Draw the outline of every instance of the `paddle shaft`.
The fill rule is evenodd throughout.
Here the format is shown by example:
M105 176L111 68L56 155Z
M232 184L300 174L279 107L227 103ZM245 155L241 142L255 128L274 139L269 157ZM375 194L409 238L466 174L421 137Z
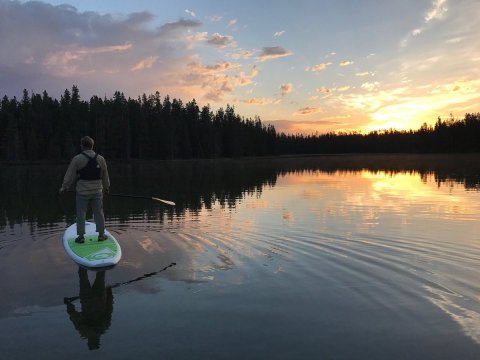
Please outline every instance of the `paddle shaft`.
M168 205L175 206L176 204L172 201L162 199L154 197L148 196L133 195L127 194L107 193L108 195L118 197L134 198L141 199L145 199L157 201L161 202ZM76 192L71 190L70 190L67 192Z
M127 194L107 193L111 196L122 197L130 198L145 199L157 201L170 205L174 206L176 204L175 203L171 201L165 200L159 198L148 196L133 195Z

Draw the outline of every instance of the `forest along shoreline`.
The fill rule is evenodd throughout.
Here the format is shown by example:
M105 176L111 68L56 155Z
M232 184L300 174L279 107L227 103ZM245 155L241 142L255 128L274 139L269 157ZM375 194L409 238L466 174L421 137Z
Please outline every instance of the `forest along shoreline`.
M280 155L210 158L168 159L142 159L138 158L112 159L108 159L110 164L136 164L169 163L176 162L180 163L197 162L218 162L223 163L239 161L253 161L276 160L283 161L291 159L299 160L303 159L308 163L310 159L315 159L322 160L322 163L326 164L358 168L372 169L381 168L395 170L422 169L439 168L443 167L449 170L453 167L460 168L465 168L480 171L480 153L338 153L336 154L324 153L322 154L288 154ZM63 159L53 160L49 159L47 160L22 160L0 161L0 166L59 165L68 165L71 159Z
M259 117L246 118L236 113L234 106L228 105L213 112L209 105L200 107L194 99L186 103L179 99L172 99L167 95L162 99L159 92L148 96L144 94L136 99L128 98L121 92L117 91L112 98L93 96L87 101L81 99L78 88L74 85L71 91L66 90L59 100L50 97L45 90L42 94L30 93L25 89L21 100L9 99L5 94L0 103L0 162L58 160L68 160L78 152L78 141L83 136L88 135L94 138L97 151L111 161L118 159L156 159L167 160L201 158L207 159L306 154L396 153L480 153L480 113L466 114L463 119L436 119L435 125L423 124L418 130L396 130L374 131L364 134L360 132L348 132L305 135L278 133L273 125L263 123Z

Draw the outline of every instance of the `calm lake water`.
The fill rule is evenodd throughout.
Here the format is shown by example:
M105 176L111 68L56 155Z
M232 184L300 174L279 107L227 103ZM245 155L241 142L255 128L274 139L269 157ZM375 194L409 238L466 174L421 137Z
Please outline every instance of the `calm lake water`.
M173 209L147 200L107 197L105 203L107 226L123 247L122 262L107 272L81 271L63 251L61 238L66 227L74 221L74 195L56 195L67 165L0 166L0 358L5 359L405 359L480 359L480 156L391 156L338 156L206 161L109 163L113 192L153 196L177 202Z

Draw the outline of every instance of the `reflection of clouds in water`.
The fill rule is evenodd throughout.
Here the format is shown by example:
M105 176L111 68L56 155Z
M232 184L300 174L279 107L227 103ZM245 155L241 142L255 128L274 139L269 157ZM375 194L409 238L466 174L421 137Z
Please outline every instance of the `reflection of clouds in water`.
M266 209L270 208L270 204L268 201L264 200L258 200L254 201L248 201L245 205L246 208L253 209Z
M282 273L281 259L297 254L302 247L309 243L303 233L313 231L312 244L318 245L318 234L326 234L328 240L330 235L335 238L359 240L357 232L379 234L381 242L388 241L383 237L390 232L403 239L425 220L444 218L450 204L457 206L455 212L474 204L464 203L463 191L438 189L435 183L422 183L418 174L394 174L382 172L366 172L327 174L321 172L291 173L283 176L274 188L263 191L261 196L247 195L232 208L226 209L215 203L210 209L201 209L194 213L188 213L174 220L183 226L167 226L171 231L165 231L167 225L151 226L136 242L145 259L137 258L139 265L146 259L162 258L179 264L174 270L163 275L170 280L190 282L211 282L243 283L244 275L241 269L245 266L270 266L274 273ZM287 235L275 235L282 226L290 231ZM360 240L369 239L362 234ZM276 251L279 245L283 252ZM460 203L451 199L461 199ZM329 249L321 249L323 254ZM305 226L313 228L306 231Z
M362 171L359 177L356 173L351 176L337 177L338 183L334 186L330 184L321 184L325 187L322 200L327 215L337 217L343 217L345 222L350 222L353 213L362 217L362 221L354 220L363 229L367 227L374 227L380 224L382 219L382 214L388 213L400 216L402 224L408 224L410 215L414 213L416 217L464 220L473 220L478 218L470 205L465 199L462 185L455 186L448 189L444 188L440 189L434 182L424 183L418 174L400 173L393 174L381 171L376 172ZM323 210L319 209L314 209L318 212Z
M473 211L469 205L464 200L463 195L463 189L460 185L441 189L433 182L424 182L422 179L415 175L403 173L390 174L383 172L374 173L363 171L362 177L372 180L370 200L381 201L380 208L396 209L398 214L408 212L408 207L414 206L418 201L422 201L424 210L419 209L415 210L416 216L429 217L453 218L458 220L458 216L461 215L463 220L468 220ZM462 190L454 192L458 188Z
M305 189L304 191L303 189L302 197L305 199L317 200L322 198L323 196L323 195L322 191L315 189Z
M292 212L288 210L284 209L283 208L282 215L283 220L288 221L292 221L294 220L294 216Z
M428 298L432 303L438 307L453 319L457 323L460 325L465 334L475 341L476 343L480 344L480 313L474 310L468 309L459 303L466 298L458 294L446 292L429 286L425 286L425 289L434 295L434 296Z
M158 243L153 241L151 238L147 237L146 238L140 241L139 243L143 249L149 253L161 252L165 252Z
M366 231L379 225L380 223L380 217L378 211L372 207L365 209L362 214L362 220L359 224L358 226L360 230L365 231Z
M233 260L224 254L218 254L217 257L220 261L220 263L212 264L213 268L219 270L224 270L224 271L233 269L235 266L235 264Z

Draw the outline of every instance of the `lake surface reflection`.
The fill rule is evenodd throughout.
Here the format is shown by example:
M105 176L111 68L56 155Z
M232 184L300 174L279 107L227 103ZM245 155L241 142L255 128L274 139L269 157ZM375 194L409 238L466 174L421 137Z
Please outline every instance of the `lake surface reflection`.
M478 156L394 156L365 156L361 155L237 160L115 163L110 164L112 192L154 196L175 201L178 205L172 209L147 200L107 197L104 201L108 227L122 245L123 258L115 268L99 273L81 270L65 255L60 239L67 225L74 221L74 196L57 197L57 191L67 165L0 166L0 354L10 359L152 358L183 359L480 359L480 173Z

